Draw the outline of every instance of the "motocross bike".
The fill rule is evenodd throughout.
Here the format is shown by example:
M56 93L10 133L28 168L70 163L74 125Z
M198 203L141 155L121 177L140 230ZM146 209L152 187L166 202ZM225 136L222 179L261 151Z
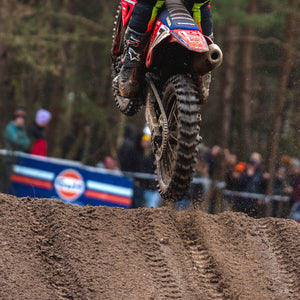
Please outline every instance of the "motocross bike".
M202 35L201 30L180 0L166 0L164 5L160 8L149 39L149 43L145 55L145 78L141 86L145 87L135 99L125 98L120 95L117 80L113 80L113 91L116 104L121 112L128 116L135 115L145 104L145 115L147 124L150 129L152 150L155 156L157 177L159 191L163 199L167 201L177 201L182 199L188 191L193 176L197 145L201 142L200 132L200 105L205 102L208 96L209 88L205 82L204 77L210 75L210 71L219 66L222 61L222 51L209 37ZM137 1L133 0L122 0L119 5L116 17L111 54L112 60L112 77L116 78L120 71L125 51L124 37L133 8Z

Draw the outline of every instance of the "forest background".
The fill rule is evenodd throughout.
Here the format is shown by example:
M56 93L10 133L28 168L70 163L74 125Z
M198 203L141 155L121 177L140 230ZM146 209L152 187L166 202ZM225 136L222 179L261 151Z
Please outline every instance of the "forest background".
M48 153L50 157L61 157L80 161L93 166L107 155L116 155L116 150L122 140L122 130L126 123L135 123L141 130L146 122L142 111L134 118L126 118L116 109L111 90L111 74L110 51L114 18L119 1L87 0L0 0L0 129L2 133L7 123L11 120L14 108L19 104L28 108L29 120L33 120L36 111L42 107L51 111L53 118L47 131ZM299 156L300 134L300 52L299 27L300 11L299 0L282 1L276 0L243 0L221 1L212 1L215 41L222 48L224 55L223 65L213 73L213 79L209 101L202 108L202 119L201 134L207 147L217 144L238 155L239 159L246 159L250 152L257 151L262 153L266 163L273 166L280 155ZM3 138L0 147L4 148Z

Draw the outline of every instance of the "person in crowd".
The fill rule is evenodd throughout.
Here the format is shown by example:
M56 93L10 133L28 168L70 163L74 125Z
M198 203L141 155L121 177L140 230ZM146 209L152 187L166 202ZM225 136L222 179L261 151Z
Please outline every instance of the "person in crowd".
M221 149L218 145L214 145L209 152L207 152L204 156L204 160L208 163L209 167L209 177L212 178L213 178L217 162L218 155L220 154L221 150Z
M144 163L145 151L147 143L143 138L142 139L143 135L142 133L138 133L136 137L136 138L133 150L131 153L131 159L130 159L132 166L132 172L139 173L143 173L144 171ZM133 203L132 208L136 208L143 207L145 206L144 191L143 179L138 176L137 175L134 179L134 186Z
M225 160L225 164L226 172L230 172L230 171L234 170L235 167L237 163L237 157L236 155L231 153L228 149L226 149L224 150Z
M117 152L118 159L121 171L128 172L135 172L138 168L135 160L132 154L135 151L136 143L137 130L135 126L131 124L127 124L124 129L124 133L123 142Z
M124 138L123 142L121 146L117 151L120 168L122 172L128 172L137 173L142 172L143 161L144 157L144 149L141 142L142 133L138 133L136 127L130 124L125 127L124 134ZM141 184L141 179L134 175L133 182L133 189L132 204L132 208L138 208L144 206L144 190Z
M12 121L10 121L6 127L4 134L5 144L7 150L17 151L28 152L28 151L30 147L30 140L26 131L25 125L26 121L27 115L25 108L21 107L19 107L15 110L14 115L14 117Z
M246 168L246 163L241 161L236 164L233 170L229 170L226 175L226 186L227 190L234 191L239 191L239 181L242 176L245 172Z
M192 203L196 204L203 200L209 189L210 183L211 181L209 177L209 166L208 161L204 160L204 156L207 151L206 146L200 144L197 149L197 152L195 166L195 171L194 176L196 179L196 182L191 182L191 186L188 194L187 197ZM202 180L199 182L197 182L198 180Z
M110 156L106 156L104 159L104 168L108 169L109 170L118 170L117 165L117 161L113 158Z
M290 214L290 218L300 223L300 161L297 159L293 159L293 170L294 176L293 187L294 189L292 199L292 206Z
M144 190L144 194L145 206L148 208L152 207L155 208L160 206L161 204L161 198L159 193L157 189L155 179L148 178L150 179L147 179L141 180L141 186L142 186ZM154 174L155 172L155 157L153 153L152 154L151 144L151 140L150 131L145 133L145 129L141 141L142 146L144 149L144 155L142 168L142 172L145 173L150 174Z
M291 168L288 170L287 175L288 180L289 184L293 187L293 194L291 200L291 206L296 202L300 202L300 192L299 188L300 178L300 160L296 158L292 158L291 161Z
M195 176L198 177L209 177L209 166L208 162L204 158L209 149L208 147L201 143L197 146L196 152L197 150L195 169Z
M283 155L280 159L279 165L280 163L280 165L285 167L286 171L286 175L288 176L288 174L289 174L292 167L292 159L291 157L287 155Z
M284 196L282 195L290 196L293 192L293 188L289 185L286 174L286 168L284 165L280 164L276 169L274 180L273 190L273 194L279 196ZM278 201L273 201L272 206L272 216L275 217L279 217L283 216L283 211L282 203Z
M39 109L36 114L35 120L32 125L29 131L29 134L32 140L32 146L30 152L32 154L42 156L47 156L47 142L45 138L45 130L52 117L51 113L47 110L43 109Z
M104 160L100 162L96 165L97 167L102 169L102 171L106 170L111 171L116 175L120 175L122 174L117 165L117 160L115 159L111 156L105 156Z
M233 169L228 169L226 174L225 175L226 189L230 192L237 192L241 191L240 180L246 169L246 163L242 161L241 161L237 163ZM233 210L238 211L239 204L242 200L241 197L229 194L225 197L227 200L230 206L232 206Z
M262 166L262 159L260 154L256 152L253 152L247 161L245 166L245 170L237 180L235 183L239 192L240 191L257 194L263 194L266 192L267 182L269 175L263 171ZM250 216L257 217L259 207L263 204L261 200L254 197L238 197L235 202L234 206L234 210L246 213Z
M294 189L297 187L298 181L300 174L300 160L296 158L291 158L291 163L290 168L287 169L287 175L289 183Z
M10 179L12 172L12 168L14 161L14 156L12 151L16 151L27 152L29 151L31 142L26 131L25 125L26 121L27 114L25 108L19 106L14 112L13 120L8 123L4 132L5 147L9 151L5 158L4 164L3 185L3 192L8 194L10 187Z

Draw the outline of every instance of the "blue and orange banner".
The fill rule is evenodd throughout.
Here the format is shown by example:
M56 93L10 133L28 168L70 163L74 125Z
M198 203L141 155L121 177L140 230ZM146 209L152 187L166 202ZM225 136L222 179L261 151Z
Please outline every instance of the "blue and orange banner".
M60 199L64 202L80 205L87 205L98 206L102 205L114 207L130 208L133 191L131 179L123 176L121 172L116 172L94 167L89 167L73 161L52 158L48 158L16 152L14 155L14 163L12 167L11 186L11 193L18 197L54 198Z

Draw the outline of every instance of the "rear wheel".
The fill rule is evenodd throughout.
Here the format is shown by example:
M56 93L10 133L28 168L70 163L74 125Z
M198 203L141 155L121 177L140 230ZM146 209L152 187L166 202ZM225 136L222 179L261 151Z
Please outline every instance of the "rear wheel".
M165 149L161 158L157 162L157 178L159 186L159 190L162 197L165 201L170 201L174 202L180 200L186 195L193 177L196 148L198 144L200 117L200 106L197 89L192 79L183 75L175 75L167 81L163 90L162 99L168 121L168 137L165 145L161 145Z
M111 52L112 66L112 86L114 98L117 106L122 113L128 116L131 116L137 113L141 108L142 102L137 99L125 98L120 95L118 85L118 79L117 77L120 72L122 65L122 59L125 51L124 46L124 37L127 26L125 28L122 23L122 3L121 1L116 12L115 21L115 26L113 30L113 40Z

